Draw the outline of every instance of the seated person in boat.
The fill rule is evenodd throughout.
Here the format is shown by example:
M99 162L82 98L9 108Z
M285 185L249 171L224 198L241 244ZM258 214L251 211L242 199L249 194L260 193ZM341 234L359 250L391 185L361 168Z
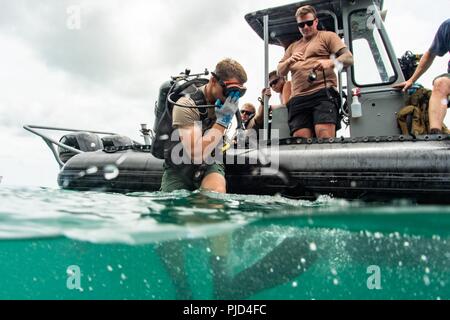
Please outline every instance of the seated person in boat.
M192 191L199 188L203 190L221 193L226 193L226 184L224 166L218 161L214 161L215 153L220 152L224 134L231 124L234 117L238 110L239 99L246 92L244 85L247 81L247 75L241 64L231 59L225 59L217 64L215 71L206 85L198 89L195 96L181 97L175 105L172 113L173 127L178 134L181 142L177 141L166 157L161 191L166 192L172 192L176 190L185 190ZM213 107L207 109L195 108L199 105L208 105Z
M316 11L313 7L308 5L297 9L296 16L298 26L302 39L290 45L278 66L278 75L285 76L291 71L292 79L292 91L291 98L287 105L289 113L289 125L292 136L302 138L310 138L314 136L325 139L335 137L339 111L335 101L338 95L337 88L337 78L334 68L341 67L347 68L353 64L353 56L338 35L332 32L318 30L319 23Z
M433 85L432 95L429 102L429 114L430 134L438 134L442 133L443 123L447 113L447 109L449 105L450 85L450 61L449 61L447 73L439 76L434 80ZM450 19L443 22L438 31L430 48L423 56L413 76L405 82L404 82L394 87L401 88L405 92L430 68L437 56L441 57L448 52L450 52Z
M275 92L279 94L280 98L280 101L282 106L286 106L289 101L291 97L292 91L292 86L291 81L287 81L286 76L283 77L277 74L279 73L275 70L276 71L272 71L269 75L269 85L271 89ZM276 109L276 105L275 107L272 107L272 109Z
M254 127L255 125L255 121L256 109L254 105L250 103L247 103L242 106L240 112L244 128L245 129L249 129Z
M269 82L270 88L266 88L262 90L262 96L258 100L260 105L257 112L253 112L253 117L247 120L243 118L245 129L251 129L258 130L263 128L264 124L264 99L266 95L269 101L269 103L272 96L272 92L271 89L280 95L280 100L281 104L277 105L269 105L269 112L270 112L278 108L286 107L286 105L289 100L291 93L291 85L290 81L287 81L285 77L278 76L277 71L272 71L269 75ZM245 104L241 112L241 116L246 105L248 105L256 111L255 107L251 104Z

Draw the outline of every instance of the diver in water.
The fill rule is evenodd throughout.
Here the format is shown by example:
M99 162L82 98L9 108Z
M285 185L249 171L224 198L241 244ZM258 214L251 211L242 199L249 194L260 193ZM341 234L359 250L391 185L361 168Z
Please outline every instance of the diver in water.
M198 89L194 96L180 98L174 107L172 113L172 127L178 134L180 139L178 145L182 147L183 161L180 165L180 152L174 152L176 146L165 153L165 163L161 189L164 192L172 192L178 190L184 190L193 191L200 188L203 190L221 193L226 193L225 167L216 161L211 164L205 162L217 148L225 133L231 124L234 116L238 110L239 99L246 93L244 85L247 81L247 75L244 69L238 62L231 59L225 59L217 64L215 71L206 85ZM197 108L199 104L212 104L216 108L201 109Z
M236 273L232 269L230 265L230 255L234 247L233 243L239 243L240 247L255 236L251 224L240 228L235 231L220 232L206 240L202 239L181 241L171 241L163 243L157 247L157 252L161 258L174 285L177 300L190 300L194 298L185 264L185 255L188 248L203 246L203 252L209 252L209 262L213 284L213 298L220 300L246 299L262 291L279 286L294 280L307 271L314 264L318 257L317 252L310 250L310 243L307 238L300 235L280 235L279 244L273 243L273 248L251 265ZM193 208L200 209L200 212L193 212L192 214L178 213L173 208L148 215L160 223L180 225L204 226L229 222L233 219L228 213L230 209L222 198L215 198L199 192L186 197L175 199L175 206L185 207L188 201ZM201 209L207 209L210 213L202 214ZM216 213L211 213L212 209Z

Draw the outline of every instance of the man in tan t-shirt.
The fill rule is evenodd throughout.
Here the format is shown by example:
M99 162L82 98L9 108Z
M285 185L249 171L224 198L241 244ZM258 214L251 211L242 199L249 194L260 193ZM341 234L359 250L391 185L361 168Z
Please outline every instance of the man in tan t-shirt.
M332 89L337 87L337 78L333 68L342 66L346 68L353 64L353 56L336 33L325 31L317 31L318 21L316 10L311 6L305 6L298 9L296 17L302 39L290 45L278 66L278 72L280 76L286 76L290 71L292 75L292 91L291 98L288 104L289 116L289 124L292 136L303 138L310 138L314 136L325 139L335 137L338 118L338 106L330 99L330 95L337 97L337 91ZM314 71L317 80L312 80L309 76Z

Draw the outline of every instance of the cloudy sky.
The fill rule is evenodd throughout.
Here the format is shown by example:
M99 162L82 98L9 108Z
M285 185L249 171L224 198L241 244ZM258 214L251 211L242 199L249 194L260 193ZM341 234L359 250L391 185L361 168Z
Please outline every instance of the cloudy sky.
M249 78L247 99L257 98L263 83L263 43L245 22L244 14L261 9L290 3L293 1L271 0L191 0L187 1L175 0L156 1L136 0L127 1L111 0L41 0L0 0L0 174L3 178L3 184L12 185L55 186L58 167L43 141L22 129L23 124L31 124L119 132L141 141L138 131L140 123L153 124L153 108L160 84L170 76L176 74L188 67L194 71L213 69L217 61L225 57L231 57L241 62L248 71ZM427 1L425 11L423 1L385 0L385 8L389 10L386 23L398 57L408 50L419 53L427 50L438 27L447 18L450 7L448 0ZM437 59L431 70L421 79L421 83L429 87L434 76L446 71L447 57ZM271 48L271 68L275 68L282 54L281 48Z

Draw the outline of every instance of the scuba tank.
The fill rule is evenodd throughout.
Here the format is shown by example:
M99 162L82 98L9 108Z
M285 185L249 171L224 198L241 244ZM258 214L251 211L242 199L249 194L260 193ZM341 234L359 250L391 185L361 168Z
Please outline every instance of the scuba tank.
M185 95L183 92L193 86L198 88L207 84L209 80L205 78L200 78L201 75L208 75L209 73L206 69L204 73L196 75L190 75L189 70L177 77L172 77L173 80L164 82L161 86L159 92L158 100L155 105L155 112L154 135L152 139L151 150L152 155L159 159L165 159L165 154L166 146L169 144L173 130L172 117L173 104L168 101L176 101ZM199 101L195 101L196 103L205 104L204 97Z
M160 159L164 159L164 146L166 142L170 139L170 135L172 131L172 115L168 105L167 99L170 92L173 88L174 84L170 81L166 81L160 86L158 100L155 104L155 121L153 130L154 134L151 145L151 152L156 158Z

